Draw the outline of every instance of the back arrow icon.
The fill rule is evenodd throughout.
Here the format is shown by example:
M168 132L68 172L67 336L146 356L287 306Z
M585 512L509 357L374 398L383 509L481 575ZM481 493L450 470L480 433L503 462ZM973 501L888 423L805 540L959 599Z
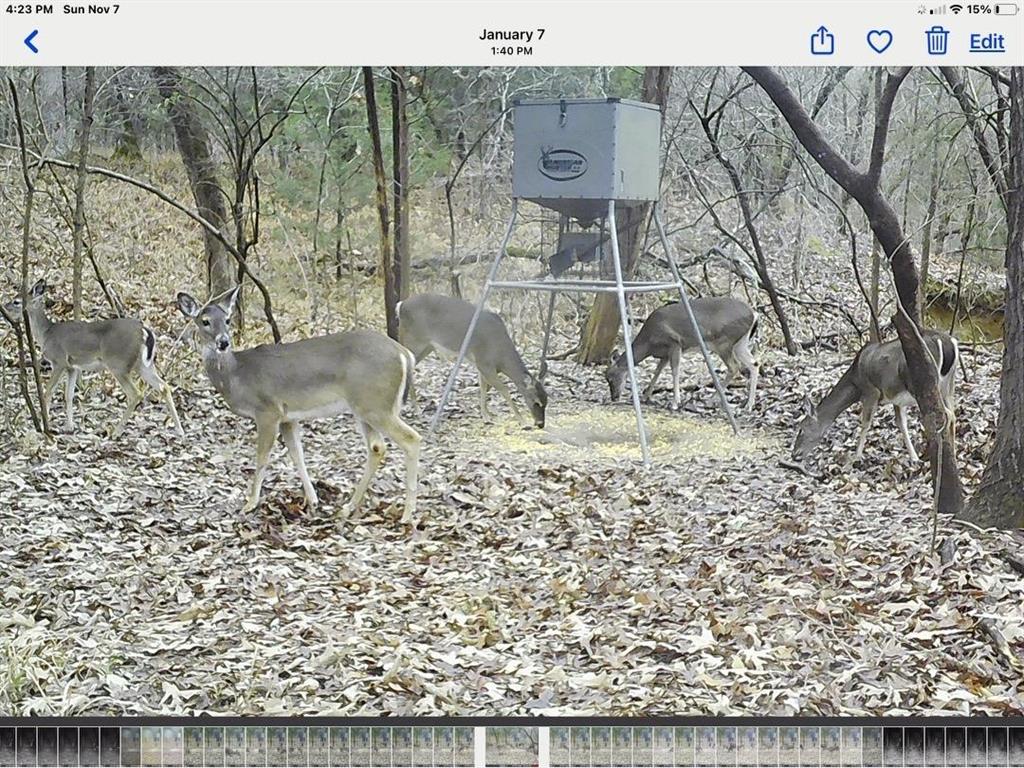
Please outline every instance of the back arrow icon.
M34 43L32 42L38 33L38 30L33 30L24 40L25 45L34 53L38 53L38 49Z

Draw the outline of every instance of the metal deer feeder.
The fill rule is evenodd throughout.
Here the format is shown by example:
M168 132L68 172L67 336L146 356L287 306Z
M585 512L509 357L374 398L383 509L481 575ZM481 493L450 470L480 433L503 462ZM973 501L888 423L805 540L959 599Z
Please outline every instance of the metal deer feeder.
M514 106L513 199L511 215L500 248L492 264L474 314L447 381L430 429L435 430L440 423L483 309L492 290L502 289L550 292L541 365L545 363L556 294L560 292L609 293L617 295L633 403L643 461L649 464L650 457L632 349L627 299L628 294L666 291L677 292L689 315L723 409L734 431L736 424L707 347L692 312L682 279L664 230L659 210L661 114L659 106L621 98L517 101ZM525 200L561 214L558 251L550 260L549 273L536 279L499 280L499 270L517 221L519 202ZM624 280L618 238L617 213L647 203L653 204L653 219L668 265L670 278L662 281ZM597 274L585 274L586 263L598 264ZM587 230L598 224L597 232L569 231L572 226Z

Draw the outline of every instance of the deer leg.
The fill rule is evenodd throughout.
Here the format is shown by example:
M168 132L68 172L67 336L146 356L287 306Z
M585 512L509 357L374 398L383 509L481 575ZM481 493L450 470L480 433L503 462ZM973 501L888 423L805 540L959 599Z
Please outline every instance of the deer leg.
M130 374L115 374L116 379L126 395L126 406L119 421L111 433L111 437L116 438L122 433L129 419L132 415L141 400L141 394L131 378Z
M898 405L894 405L895 414L898 425L904 441L905 446L912 462L917 463L920 459L915 449L908 429L906 409Z
M493 417L488 407L488 397L490 386L481 372L479 379L479 390L481 417L486 422L491 422Z
M860 430L855 455L855 459L860 459L862 458L867 436L871 426L878 403L878 395L870 395L861 401L860 426Z
M756 394L756 389L759 378L759 367L749 347L748 340L745 338L736 344L733 350L733 357L742 368L746 370L749 379L748 386L748 395L746 407L749 410L753 408Z
M403 450L405 461L405 487L406 491L404 512L400 522L404 524L412 524L416 506L418 479L418 468L421 439L418 433L407 424L396 414L388 425L381 425L381 430Z
M755 404L757 387L759 379L759 366L752 360L747 369L749 380L748 397L746 407L748 410L752 410Z
M659 360L653 375L644 393L645 402L649 402L652 398L656 382L668 362L668 358L663 358Z
M305 496L307 508L315 511L320 501L311 482L305 465L300 426L294 422L282 422L280 432L291 459L300 477Z
M79 372L77 368L69 367L67 370L67 375L65 393L65 403L66 423L69 431L74 431L74 424L73 403ZM52 396L53 387L51 387L48 399ZM55 376L53 382L54 386L57 380Z
M140 376L147 385L160 392L170 413L175 426L176 430L180 436L184 436L184 432L174 403L172 391L169 385L163 381L154 367L150 366L142 366L140 369Z
M724 387L729 387L735 379L742 367L734 351L730 351L728 355L722 358L726 364L726 374L723 383Z
M680 404L680 365L681 351L678 347L672 350L669 360L671 367L673 383L673 390L672 411L679 410Z
M54 364L50 377L44 392L44 399L46 408L49 413L53 393L62 376L70 372L71 369L65 366L59 366Z
M261 490L269 460L270 454L279 429L279 423L276 418L265 417L256 419L257 433L257 444L255 473L252 481L248 498L243 508L243 512L250 512L257 508L260 502Z
M367 457L363 475L354 489L352 497L352 504L353 510L358 510L373 476L382 462L386 452L386 446L380 433L366 422L359 420L359 426L365 439L367 450Z
M495 377L491 384L494 389L497 390L509 406L513 413L517 421L523 422L523 415L517 404L513 398L507 384L499 378Z

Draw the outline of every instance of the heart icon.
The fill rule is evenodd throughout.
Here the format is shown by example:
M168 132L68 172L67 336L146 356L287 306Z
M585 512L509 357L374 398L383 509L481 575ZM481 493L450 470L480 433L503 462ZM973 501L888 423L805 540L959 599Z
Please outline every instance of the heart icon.
M867 40L868 44L875 52L880 54L889 48L893 40L893 36L891 30L870 30L867 35Z

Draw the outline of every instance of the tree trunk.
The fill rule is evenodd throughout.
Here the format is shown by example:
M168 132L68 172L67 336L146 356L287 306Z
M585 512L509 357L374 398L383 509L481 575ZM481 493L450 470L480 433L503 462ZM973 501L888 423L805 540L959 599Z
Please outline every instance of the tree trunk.
M113 157L131 163L136 163L142 159L141 142L129 101L125 94L126 87L124 83L123 73L114 78L112 83L113 93L116 104L116 133Z
M617 298L613 293L603 293L596 297L585 329L582 336L577 361L583 364L599 364L609 360L621 326ZM646 203L616 213L619 232L612 235L619 237L620 251L624 279L630 279L635 272L646 227L652 212L652 204ZM664 121L671 80L672 67L647 67L644 72L641 99L646 102L658 104L661 108L661 116Z
M880 305L880 271L881 263L880 244L876 235L872 240L871 263L871 271L869 291L869 308L872 319L869 337L872 342L881 342L881 335L878 321Z
M954 442L947 426L938 388L937 371L919 335L919 323L921 302L919 276L911 247L904 235L895 212L880 190L880 179L892 106L899 88L910 69L905 68L887 76L883 93L876 106L876 116L868 170L861 173L834 149L780 76L772 68L744 67L745 71L758 83L780 110L801 143L829 176L855 199L866 214L872 229L889 259L896 285L899 306L894 319L907 363L910 390L918 402L925 430L932 477L938 487L936 503L940 512L956 514L963 509L963 493L956 461Z
M390 67L392 106L393 186L394 214L394 249L393 268L395 272L399 301L408 297L409 291L410 254L409 211L409 143L407 109L407 89L405 67Z
M380 256L384 281L384 301L387 332L390 337L398 340L398 320L397 316L398 290L397 274L395 274L390 234L390 219L388 203L387 183L372 67L363 67L363 74L368 126L372 147L372 155L376 188L376 198L380 231Z
M75 195L75 205L73 223L73 273L72 282L73 304L73 320L80 320L82 312L82 274L84 243L85 215L85 192L87 176L86 168L87 164L94 107L95 86L95 67L86 67L78 166L76 172Z
M199 215L208 221L224 233L228 219L224 195L219 183L216 165L212 157L209 136L183 86L177 69L172 67L154 67L153 72L160 95L166 105L175 133L180 153L187 172ZM208 290L214 295L228 290L236 284L232 259L220 241L204 228L203 232L206 258L206 277Z
M69 98L68 75L67 67L65 66L60 67L62 94L63 119L66 123L69 119Z
M29 257L31 249L31 231L35 190L34 182L29 170L28 155L24 126L17 90L13 79L8 75L8 81L20 149L21 168L25 191L22 219L21 263L20 276L21 324L22 332L16 334L18 341L20 367L22 348L21 340L23 332L32 368L36 395L39 405L38 418L29 395L23 367L19 375L23 394L35 427L47 435L51 434L47 403L42 382L40 357L37 353L29 316L29 292L30 276Z
M928 283L932 246L932 234L933 224L938 206L939 193L941 178L939 163L939 153L940 139L938 129L933 142L933 152L928 203L922 233L921 256L921 280L926 299L927 297Z
M343 228L344 216L344 206L343 187L339 180L336 191L334 237L335 241L335 282L340 281L342 274L342 244L341 240Z
M33 73L33 82L32 89L34 93L33 105L46 141L54 155L65 156L71 148L70 133L68 127L67 112L63 105L64 99L65 81L60 67L39 67Z
M1004 343L1000 395L1000 409L994 446L977 492L960 517L981 526L1018 527L1024 525L1024 68L1012 68L1010 72L1010 119L1008 189L1006 197L1007 239L1005 262L1007 284L1004 317Z

